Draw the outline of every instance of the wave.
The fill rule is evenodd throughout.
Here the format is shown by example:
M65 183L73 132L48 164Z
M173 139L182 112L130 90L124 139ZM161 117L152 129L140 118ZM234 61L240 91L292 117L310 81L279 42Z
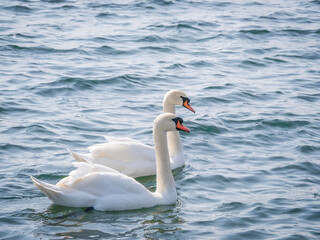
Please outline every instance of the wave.
M320 146L314 145L303 145L296 147L297 150L304 154L319 154L320 150Z
M261 124L265 126L268 126L278 128L292 129L305 126L310 125L310 122L305 120L291 120L277 119L273 119L271 120L262 120Z
M226 34L220 33L213 35L214 36L204 37L194 40L201 43L202 42L206 42L218 40L223 39L234 39L234 36L230 34Z
M35 9L30 8L30 7L18 5L12 5L14 6L4 7L3 9L19 13L29 13L35 10Z
M248 206L248 205L241 202L224 202L222 203L218 206L216 210L220 212L221 212L238 211L246 209Z
M174 30L189 30L202 32L203 30L199 27L194 26L195 24L195 22L187 22L181 21L183 22L179 22L165 25L166 24L162 24L150 25L147 27L149 29L160 30L160 31L176 29Z
M136 42L140 42L155 43L161 43L166 42L166 40L157 35L147 35L149 36L145 36L140 38L134 41Z
M220 126L213 125L213 124L211 125L203 123L200 124L192 123L193 124L189 126L193 129L191 130L198 133L203 132L204 132L208 134L219 134L223 133L228 132L228 129Z
M119 17L119 15L115 13L108 12L102 12L104 13L99 13L99 14L95 16L98 18L110 18Z
M35 54L39 54L58 53L78 53L87 54L86 51L82 50L78 48L64 49L59 49L48 47L43 45L39 46L33 46L27 47L14 44L10 44L1 47L0 50L5 51L11 51L19 53L22 52L26 52Z
M231 103L232 101L232 100L223 96L216 97L210 96L206 97L203 97L201 98L203 102L219 103Z
M85 90L85 91L101 89L100 86L125 86L127 87L132 85L137 86L146 86L147 83L147 79L141 76L132 74L125 74L119 76L103 79L89 79L81 78L63 77L57 80L46 83L42 83L36 86L30 88L30 90L34 91L36 94L47 97L52 97L62 95L67 95L71 93L75 93L77 91Z
M64 3L69 1L67 0L40 0L43 2L56 4L57 3Z
M266 67L269 65L265 64L267 63L260 60L251 58L250 60L243 60L239 66L242 67L246 67L244 68L251 67Z
M249 29L247 30L241 30L238 32L248 34L258 35L263 35L272 33L269 30L265 29Z
M301 99L308 102L316 102L320 100L320 94L316 93L317 94L300 94L295 98Z
M274 172L291 175L292 174L296 175L299 174L306 174L311 175L318 176L318 175L320 171L320 165L318 164L307 161L303 162L291 163L279 166L271 169L272 172Z
M307 52L306 54L306 52L301 54L295 53L279 54L275 55L275 57L294 58L299 59L301 59L316 60L320 59L320 54L315 52Z
M18 152L22 151L31 152L38 152L39 150L39 146L33 146L33 147L20 144L6 143L2 144L0 144L0 151L11 152Z
M276 63L287 63L289 62L282 59L274 57L264 57L263 59L267 61L270 61Z
M19 114L24 115L22 114L39 115L46 114L48 113L44 111L34 107L26 106L25 103L6 102L4 102L3 102L1 107L0 105L0 114L11 115L15 115Z
M188 67L183 64L177 63L176 63L174 64L173 64L169 66L165 67L165 69L183 69Z
M33 133L37 135L40 134L54 136L59 136L53 131L54 127L52 126L50 126L48 127L43 124L29 124L31 125L10 127L5 130L2 131L2 134L22 134L27 132L29 134L33 134ZM52 130L49 129L51 128Z
M192 61L185 64L188 66L192 66L198 68L202 67L204 68L208 67L212 67L215 65L211 62L203 60L198 60L200 61Z
M284 29L280 31L283 31L281 32L288 33L293 36L306 36L312 34L320 34L320 29L311 30L299 29Z
M105 45L100 47L95 50L95 53L104 55L108 54L106 55L126 55L136 53L136 50L122 50L112 47Z
M182 50L179 49L179 48L171 46L145 46L143 47L139 47L139 50L143 51L147 50L152 52L156 52L169 53L181 52Z

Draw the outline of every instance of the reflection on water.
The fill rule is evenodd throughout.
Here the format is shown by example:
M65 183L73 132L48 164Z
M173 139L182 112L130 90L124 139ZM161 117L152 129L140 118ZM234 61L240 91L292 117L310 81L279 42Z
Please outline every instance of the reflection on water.
M181 224L185 224L185 220L181 217L180 208L175 206L160 206L147 209L128 211L106 212L95 211L85 212L85 209L63 207L51 204L45 211L38 213L29 213L29 217L34 220L41 222L41 224L37 230L37 236L45 235L49 237L56 236L66 238L90 239L113 238L133 238L141 236L147 239L157 238L167 236L174 236L178 238Z

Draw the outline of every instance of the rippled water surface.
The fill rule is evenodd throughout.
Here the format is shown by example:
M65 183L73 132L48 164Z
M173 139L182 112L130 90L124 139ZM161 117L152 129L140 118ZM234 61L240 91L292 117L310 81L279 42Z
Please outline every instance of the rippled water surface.
M320 1L188 1L151 1L129 0L125 1L3 0L0 4L0 189L0 239L7 239L144 239L320 239L320 138ZM102 135L127 136L152 145L152 121L162 110L162 97L169 89L181 89L187 93L195 110L196 115L179 107L177 113L191 130L190 134L181 134L187 164L174 172L178 196L176 205L121 212L85 212L81 209L68 208L55 205L33 186L29 175L54 184L73 170L73 159L66 150L67 146L78 152L85 152L89 145L104 142ZM137 179L151 189L155 189L155 176Z

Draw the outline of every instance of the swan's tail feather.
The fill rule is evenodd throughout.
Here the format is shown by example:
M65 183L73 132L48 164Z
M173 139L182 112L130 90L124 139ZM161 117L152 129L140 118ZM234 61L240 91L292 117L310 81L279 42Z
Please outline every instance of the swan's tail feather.
M91 161L80 154L76 153L72 151L68 148L67 147L68 152L79 162L83 162L90 163L93 161Z
M54 202L54 200L61 192L57 186L41 181L37 179L32 176L30 176L32 181L33 181L33 184L40 190L50 199Z

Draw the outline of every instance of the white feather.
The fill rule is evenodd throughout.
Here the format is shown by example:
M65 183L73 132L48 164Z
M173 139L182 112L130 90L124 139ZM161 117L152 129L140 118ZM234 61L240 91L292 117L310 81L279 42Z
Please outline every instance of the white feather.
M175 125L172 120L175 116L174 114L166 113L157 117L154 126L154 140L156 145L157 165L157 192L151 192L134 179L111 168L97 164L82 162L74 163L76 169L70 172L68 177L61 180L55 185L43 182L31 176L34 185L38 188L52 201L56 204L71 207L93 207L98 210L123 210L145 208L157 205L170 204L174 204L177 197L175 186L169 162L169 158L166 135L165 131L175 131Z
M113 168L126 175L133 177L138 177L152 175L156 174L156 161L154 148L150 146L133 139L123 137L105 136L107 143L97 144L89 147L89 153L83 154L78 153L68 150L77 161L92 162ZM180 138L179 132L170 132L168 135L168 144L171 169L179 168L184 165L185 162L182 144ZM171 90L164 96L163 107L164 112L175 113L175 105L182 105L182 97L186 97L185 93L179 90Z

